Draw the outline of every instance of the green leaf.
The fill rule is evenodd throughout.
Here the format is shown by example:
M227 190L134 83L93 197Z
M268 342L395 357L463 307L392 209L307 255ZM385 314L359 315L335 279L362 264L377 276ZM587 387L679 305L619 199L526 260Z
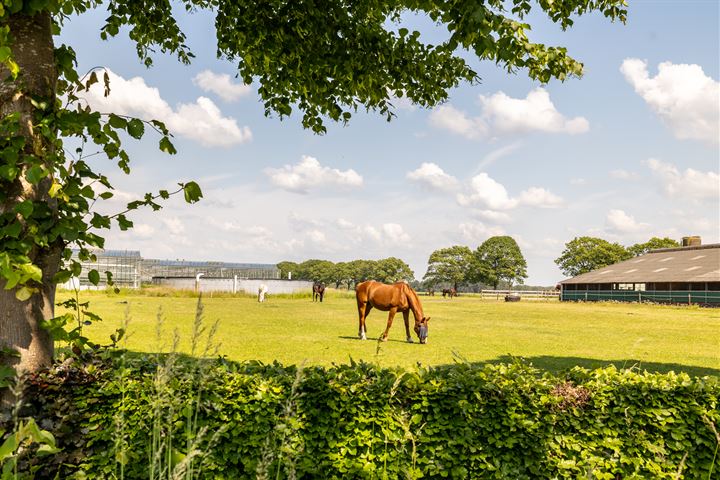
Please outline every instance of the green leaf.
M159 147L161 151L165 152L172 155L173 154L177 153L177 152L174 146L170 141L168 137L164 137L160 140L159 145Z
M40 180L46 176L45 170L41 167L37 165L33 165L33 166L29 168L25 175L28 181L32 184L37 184Z
M17 290L15 294L16 298L21 301L25 301L29 299L29 298L38 290L27 286L23 286Z
M110 114L108 122L112 127L118 129L122 128L122 129L126 128L126 127L128 123L126 119L117 115L113 114Z
M194 203L200 200L203 196L201 190L199 186L196 182L192 181L183 185L184 196L187 203Z
M135 118L127 121L127 131L132 137L136 139L140 139L144 134L144 123L140 120Z
M32 214L33 210L33 202L30 200L26 200L18 204L14 208L14 212L18 213L25 218L27 218Z
M98 271L94 269L88 272L88 279L92 284L97 286L100 280L100 275Z
M127 231L128 229L133 227L133 223L131 220L127 219L125 215L121 214L117 216L117 220L119 227L122 231Z
M11 50L10 48L6 46L2 46L1 48L0 46L0 62L6 62L11 56Z
M0 447L0 462L4 462L8 458L14 455L14 453L18 446L17 434L11 434L3 443Z

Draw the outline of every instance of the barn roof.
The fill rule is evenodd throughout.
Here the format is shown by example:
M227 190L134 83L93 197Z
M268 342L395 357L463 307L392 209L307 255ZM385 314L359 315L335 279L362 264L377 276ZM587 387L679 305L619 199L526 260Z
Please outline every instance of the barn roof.
M646 254L574 277L560 282L562 284L628 283L689 282L720 282L720 244L710 244L706 245L653 250Z

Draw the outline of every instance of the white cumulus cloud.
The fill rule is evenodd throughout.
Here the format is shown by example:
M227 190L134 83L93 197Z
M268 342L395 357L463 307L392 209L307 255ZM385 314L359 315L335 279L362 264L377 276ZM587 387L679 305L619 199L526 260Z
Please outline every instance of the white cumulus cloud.
M620 70L634 89L673 132L677 138L701 140L713 144L720 143L720 83L705 74L701 66L696 64L674 64L670 62L659 63L657 75L653 77L649 75L647 61L629 57L623 61Z
M471 178L470 185L470 194L457 194L457 200L461 206L479 205L492 210L504 210L513 208L519 204L517 200L511 198L503 185L492 179L487 173L483 172Z
M384 223L382 226L382 230L384 239L389 243L402 243L409 242L411 238L404 230L402 226L398 224L394 223Z
M619 209L611 209L606 216L606 226L612 231L620 233L627 233L643 231L649 227L649 224L637 222L634 217Z
M451 191L456 189L458 185L458 180L454 177L444 172L443 169L434 163L423 163L420 167L413 171L407 173L407 178L424 186L433 190L444 191Z
M543 188L537 187L531 187L523 191L515 198L511 197L503 185L490 177L487 173L483 172L471 178L468 194L461 193L457 195L457 202L463 206L476 206L494 212L500 210L509 210L521 205L543 208L555 208L563 204L562 198Z
M95 110L105 113L113 113L136 117L146 120L156 119L164 122L172 133L197 141L203 145L227 147L250 141L253 136L248 126L241 127L237 125L237 120L231 117L225 117L211 99L202 96L192 103L182 103L173 108L162 98L158 89L147 85L142 77L126 79L106 68L110 81L110 95L105 97L102 82L94 84L87 92L82 92L81 97Z
M493 236L498 236L503 235L507 232L501 227L497 226L488 226L480 222L474 222L470 223L462 223L458 225L458 229L460 232L462 239L473 245L478 245Z
M656 159L648 159L645 163L660 181L664 192L670 197L676 197L700 200L707 199L718 201L720 198L720 174L711 171L707 172L703 172L689 168L682 173L678 168L671 164L660 161Z
M535 88L524 98L513 98L501 91L489 96L479 95L480 116L472 117L451 105L443 105L433 110L429 118L430 124L437 128L444 129L471 139L507 134L524 133L537 131L551 133L579 134L589 131L589 122L583 117L568 118L559 112L551 101L549 93L544 88Z
M291 192L307 194L311 188L333 187L361 187L364 179L352 169L342 171L321 165L316 158L303 155L301 161L294 165L286 165L281 168L266 168L265 172L273 184Z
M543 188L537 187L531 187L521 192L518 198L518 202L523 205L531 206L541 208L555 208L561 206L563 202L562 198Z
M251 86L233 82L229 74L219 74L208 70L204 70L193 77L193 83L199 86L203 91L215 93L224 100L230 102L237 101L242 97L248 95L251 91Z

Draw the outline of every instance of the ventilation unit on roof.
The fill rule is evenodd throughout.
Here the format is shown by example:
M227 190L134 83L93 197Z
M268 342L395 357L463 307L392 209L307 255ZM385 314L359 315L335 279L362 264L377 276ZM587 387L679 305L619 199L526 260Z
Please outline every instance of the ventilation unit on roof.
M701 246L702 242L701 241L701 237L699 236L687 236L682 238L682 246L684 247L697 246Z

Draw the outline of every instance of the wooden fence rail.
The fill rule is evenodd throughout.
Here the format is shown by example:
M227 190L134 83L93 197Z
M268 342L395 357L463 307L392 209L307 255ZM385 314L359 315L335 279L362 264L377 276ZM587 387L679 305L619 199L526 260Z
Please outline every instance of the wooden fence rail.
M525 291L521 290L481 290L480 295L482 299L487 299L504 300L504 297L511 294L518 295L523 299L534 300L551 300L559 298L559 291L553 290L529 290Z

